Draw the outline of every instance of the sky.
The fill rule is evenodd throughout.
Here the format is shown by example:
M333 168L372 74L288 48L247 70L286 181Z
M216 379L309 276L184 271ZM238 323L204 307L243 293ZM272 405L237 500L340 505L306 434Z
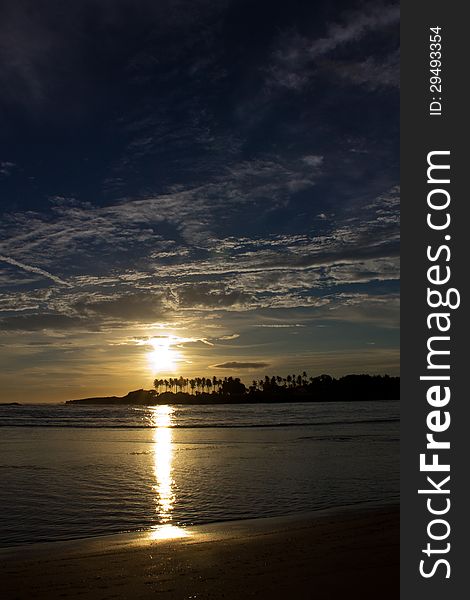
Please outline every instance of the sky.
M0 12L0 401L42 402L126 392L138 388L151 388L154 377L238 376L248 383L267 374L376 373L399 374L399 14L397 3L314 0L78 0L66 3L60 0L2 0Z

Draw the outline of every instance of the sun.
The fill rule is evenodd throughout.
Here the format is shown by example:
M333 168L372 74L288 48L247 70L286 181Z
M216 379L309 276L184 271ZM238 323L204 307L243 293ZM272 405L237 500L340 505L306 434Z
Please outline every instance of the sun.
M148 353L147 357L154 374L168 373L172 373L176 371L178 363L181 359L181 354L171 346L175 342L169 337L162 337L160 338L153 338L147 343L152 347L152 351Z

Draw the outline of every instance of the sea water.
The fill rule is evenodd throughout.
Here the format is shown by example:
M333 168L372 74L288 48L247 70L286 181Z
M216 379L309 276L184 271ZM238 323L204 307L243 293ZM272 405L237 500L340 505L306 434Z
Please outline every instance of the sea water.
M279 404L139 407L121 406L45 405L0 406L0 547L155 528L162 525L181 526L237 519L284 515L370 501L387 503L399 500L399 403L395 401Z

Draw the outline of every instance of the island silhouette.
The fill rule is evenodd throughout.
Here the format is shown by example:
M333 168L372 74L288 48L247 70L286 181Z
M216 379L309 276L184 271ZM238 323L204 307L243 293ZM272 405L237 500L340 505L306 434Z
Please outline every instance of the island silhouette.
M154 380L154 389L147 390L143 389L134 390L123 396L94 397L72 400L68 400L65 404L124 404L139 405L182 404L195 405L202 404L275 403L378 400L396 400L400 398L400 377L385 375L351 374L336 378L326 374L310 378L305 371L300 375L290 374L285 377L273 375L260 380L255 380L247 387L239 377L204 377L186 378L182 377Z

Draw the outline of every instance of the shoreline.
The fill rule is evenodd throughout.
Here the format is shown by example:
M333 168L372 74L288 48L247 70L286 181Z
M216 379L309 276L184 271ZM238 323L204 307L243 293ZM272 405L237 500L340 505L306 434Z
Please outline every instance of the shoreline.
M252 530L282 530L292 523L296 524L313 521L325 517L339 515L353 511L373 511L395 506L399 506L399 499L394 499L363 501L287 514L271 516L252 517L215 521L185 525L171 524L191 535L202 535L207 532L211 532L215 534L225 531L229 528L235 531ZM153 540L152 533L164 525L158 525L152 528L107 533L62 539L27 542L6 546L0 546L0 559L18 553L39 554L46 551L66 551L72 548L88 549L98 544L109 544L110 548L116 544L120 546L124 544L135 545L143 545Z
M328 516L340 515L352 511L372 511L390 507L399 506L399 499L362 501L341 505L337 505L305 511L273 516L250 517L238 519L231 519L186 525L182 524L170 524L173 526L188 533L186 537L193 535L201 536L209 531L215 534L225 531L229 528L235 531L252 530L282 530L292 523L297 524L311 521ZM85 550L94 546L108 543L111 548L117 543L120 547L124 544L134 545L142 545L157 539L151 535L165 525L158 525L152 528L107 533L62 539L20 543L8 546L0 546L0 559L18 553L39 554L46 551L64 551L81 548Z
M175 598L234 599L240 597L241 589L245 598L339 598L356 587L360 598L397 598L399 578L399 507L397 503L383 504L373 502L318 510L312 513L196 525L179 530L167 531L173 539L155 539L155 530L1 548L0 582L6 598L88 598L95 600L110 598ZM384 583L384 577L388 580L386 590L378 594Z

